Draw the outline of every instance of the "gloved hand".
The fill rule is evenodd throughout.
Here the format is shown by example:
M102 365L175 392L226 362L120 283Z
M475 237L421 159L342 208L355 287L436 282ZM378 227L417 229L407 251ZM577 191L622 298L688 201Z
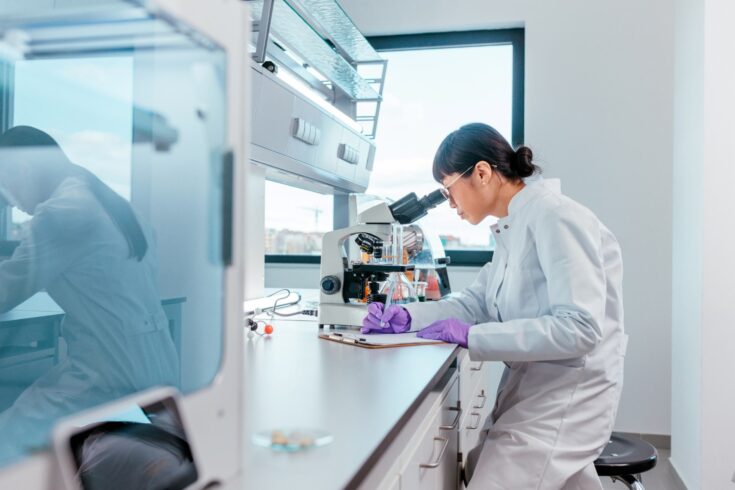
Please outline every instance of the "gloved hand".
M440 340L446 342L454 343L466 348L468 347L468 336L471 325L454 318L440 320L433 323L418 332L417 336L425 339Z
M384 313L384 304L375 301L368 306L368 314L363 320L363 326L361 330L362 333L402 333L410 330L411 317L408 311L404 308L398 305L390 305ZM381 320L383 324L381 327Z

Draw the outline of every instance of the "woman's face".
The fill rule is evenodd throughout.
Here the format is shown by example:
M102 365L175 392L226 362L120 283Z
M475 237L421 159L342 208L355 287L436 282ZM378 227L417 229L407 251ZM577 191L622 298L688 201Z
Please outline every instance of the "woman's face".
M479 224L490 214L489 210L493 209L498 193L499 181L497 175L486 162L479 162L463 176L459 173L454 173L444 177L442 182L449 195L449 204L452 209L456 209L459 217L474 225Z

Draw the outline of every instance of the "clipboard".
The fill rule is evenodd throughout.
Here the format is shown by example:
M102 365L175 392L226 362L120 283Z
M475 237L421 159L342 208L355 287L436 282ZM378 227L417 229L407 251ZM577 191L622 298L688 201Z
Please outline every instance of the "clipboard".
M444 344L444 342L430 339L423 339L416 336L416 332L411 332L399 334L363 334L359 332L332 332L328 333L319 334L319 338L326 340L359 347L371 349L380 349L387 348L416 346Z

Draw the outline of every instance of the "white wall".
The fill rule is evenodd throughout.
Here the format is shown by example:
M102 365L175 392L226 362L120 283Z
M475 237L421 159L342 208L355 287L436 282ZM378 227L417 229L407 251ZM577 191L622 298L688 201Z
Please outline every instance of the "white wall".
M704 12L704 130L704 176L702 221L704 229L702 291L701 428L701 489L734 487L731 481L735 472L735 453L732 442L735 431L735 390L729 376L733 371L733 352L735 348L735 330L732 325L735 314L735 259L735 228L733 184L735 180L735 167L732 156L732 145L735 134L735 38L732 27L735 23L735 4L730 0L706 0Z
M735 471L735 452L732 445L732 438L735 433L735 390L729 376L733 372L732 355L735 345L735 330L732 325L735 312L733 278L735 274L735 231L733 213L735 202L732 185L735 180L735 168L732 157L732 143L735 136L735 62L733 50L735 43L732 27L735 23L735 4L730 0L706 0L704 12L704 206L702 218L704 225L702 295L702 489L729 487Z
M700 478L701 451L700 447L701 345L701 310L703 230L702 215L703 176L701 170L704 158L703 143L704 132L703 121L704 80L703 76L704 6L700 0L677 0L676 23L675 103L673 173L673 244L672 311L672 447L671 462L688 488L693 489Z
M732 279L735 274L735 261L731 258L735 247L735 231L731 225L734 203L732 186L735 176L730 147L735 131L735 66L732 49L735 42L731 27L735 21L735 6L730 0L677 0L677 24L675 104L676 112L674 159L674 216L676 236L674 251L674 315L672 385L672 462L690 489L730 488L735 466L732 437L735 432L735 391L731 389L732 353L735 348L735 331L732 326L735 309Z
M532 147L547 176L561 177L563 191L592 209L616 233L623 250L625 265L624 294L627 332L631 335L627 359L625 385L616 430L669 435L670 421L672 180L673 44L673 2L665 0L604 2L573 0L562 2L537 2L510 0L459 0L451 3L441 0L366 1L344 0L340 2L362 31L369 35L476 29L526 25L526 70L525 121L526 143ZM375 164L380 165L380 151L378 147Z

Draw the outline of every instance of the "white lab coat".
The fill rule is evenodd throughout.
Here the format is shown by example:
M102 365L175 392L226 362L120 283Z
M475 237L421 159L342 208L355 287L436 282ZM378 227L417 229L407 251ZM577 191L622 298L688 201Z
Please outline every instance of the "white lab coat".
M542 180L524 187L509 203L509 215L491 227L496 246L492 262L485 265L473 285L453 297L436 302L407 305L414 328L421 328L439 319L458 318L473 325L469 334L469 353L472 360L505 362L506 366L497 394L495 407L486 424L489 431L470 483L469 489L602 489L593 464L610 438L623 382L623 363L627 339L623 326L621 253L615 237L588 209L551 189Z
M67 357L43 375L24 391L7 410L0 413L0 461L45 442L51 427L57 418L153 386L178 384L178 360L158 291L155 251L151 233L146 232L149 248L142 261L129 257L128 243L83 179L66 178L50 198L37 207L27 238L23 240L10 259L0 262L0 311L8 311L43 288L66 313L60 331L67 347Z

